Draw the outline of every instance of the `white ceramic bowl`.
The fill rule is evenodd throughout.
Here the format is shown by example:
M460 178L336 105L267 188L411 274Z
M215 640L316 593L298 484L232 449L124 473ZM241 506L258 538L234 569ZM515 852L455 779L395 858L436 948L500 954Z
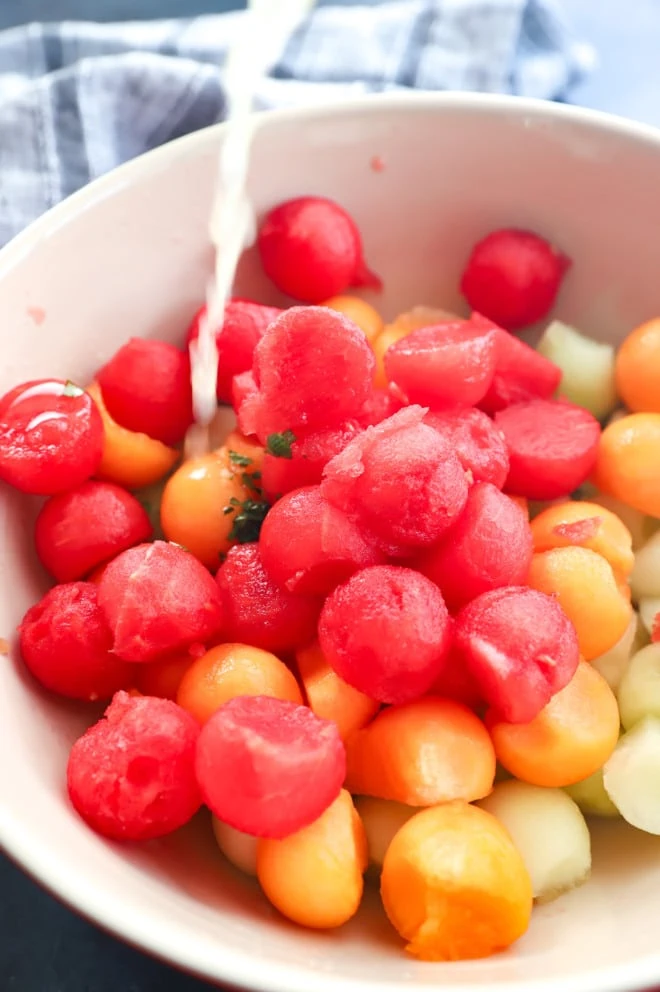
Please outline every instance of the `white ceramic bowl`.
M0 841L19 864L70 905L124 939L207 978L266 992L369 992L420 991L441 985L445 992L539 992L560 987L566 992L599 992L639 988L660 982L660 840L616 824L600 824L594 832L594 878L585 886L535 911L530 932L510 952L486 961L445 965L421 964L407 957L372 895L356 920L336 934L304 932L277 917L256 889L222 863L203 820L174 838L142 847L112 846L89 831L66 804L64 773L68 747L89 720L89 713L41 693L17 662L6 660L0 666L0 723L5 744L0 769ZM417 303L457 306L457 280L469 248L481 234L501 225L527 226L554 240L576 260L556 312L595 336L617 339L638 322L660 311L660 132L582 110L511 99L462 95L418 95L372 99L320 110L276 113L263 120L255 145L250 187L260 210L294 194L317 193L335 197L354 213L363 231L370 264L386 278L382 305L387 316ZM206 227L221 127L177 141L122 168L70 199L24 233L0 255L1 393L21 380L53 375L84 381L131 334L179 339L203 292L211 261ZM10 639L25 609L37 598L44 583L31 552L32 501L1 490L0 635ZM275 299L251 256L242 265L238 290L266 301ZM372 156L381 156L384 170L372 169Z

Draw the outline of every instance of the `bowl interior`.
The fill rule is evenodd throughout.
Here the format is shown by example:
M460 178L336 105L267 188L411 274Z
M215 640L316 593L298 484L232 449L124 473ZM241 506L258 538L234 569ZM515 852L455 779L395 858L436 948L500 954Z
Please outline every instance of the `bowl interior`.
M405 982L409 988L551 988L561 981L565 989L634 988L660 979L656 918L660 915L660 840L616 824L601 823L594 830L594 873L589 884L536 911L530 932L512 951L487 961L446 965L419 964L407 958L371 894L357 919L336 934L304 932L278 918L252 886L227 867L214 847L204 816L174 838L141 847L120 847L106 843L89 832L67 806L63 776L69 744L90 720L89 710L45 696L11 656L0 667L0 719L6 743L0 770L0 841L28 870L76 907L124 937L204 976L264 990L386 990ZM387 317L418 303L460 308L457 280L471 244L498 225L529 227L551 238L575 260L555 313L596 337L616 341L638 322L659 312L660 140L650 132L570 109L495 98L437 96L360 101L348 107L273 115L257 130L250 186L259 211L293 194L318 193L336 198L355 215L363 231L369 263L384 277L386 289L378 303ZM210 129L146 157L85 190L18 239L0 258L0 325L3 341L0 393L25 379L54 375L84 381L130 335L161 336L178 342L203 293L212 258L206 234L220 129ZM0 635L13 642L15 626L46 585L30 547L35 501L0 491ZM278 302L250 252L241 265L237 290L265 302ZM374 155L383 159L383 171L374 169Z

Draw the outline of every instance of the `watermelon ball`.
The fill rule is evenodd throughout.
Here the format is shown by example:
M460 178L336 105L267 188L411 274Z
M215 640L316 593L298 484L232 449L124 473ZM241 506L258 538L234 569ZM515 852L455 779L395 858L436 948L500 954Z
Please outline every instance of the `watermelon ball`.
M412 701L428 691L438 676L451 644L451 621L441 593L431 581L414 570L394 565L382 565L363 569L337 588L326 599L319 622L319 644L328 662L341 679L378 702L393 704Z
M239 427L245 435L256 434L262 442L267 442L268 436L286 431L305 432L340 426L359 415L371 390L375 364L375 356L363 333L355 324L338 312L319 307L295 307L285 312L272 323L261 339L255 350L252 370L257 388L238 409Z
M202 728L197 747L196 766L197 778L205 803L218 818L236 829L254 836L280 839L296 832L316 820L338 796L346 774L346 754L336 723L318 718L307 706L266 696L244 697L234 698L221 706Z
M222 628L223 638L228 642L247 644L274 653L291 651L309 642L314 638L321 604L317 599L292 593L275 583L264 567L258 543L248 543L230 548L224 563L215 577L221 593L225 620Z
M410 403L426 405L433 409L457 406L471 407L483 399L493 378L496 358L496 336L493 328L461 320L456 320L416 329L389 347L384 356L385 369L388 380L399 388Z
M461 279L460 288L471 307L509 330L519 329L547 316L554 303L562 281L571 263L570 259L544 239L532 232L516 229L501 229L491 233L476 244L471 253Z
M499 717L510 723L526 723L531 721L558 691L566 686L577 669L579 658L577 634L573 625L564 613L556 599L538 591L522 587L507 587L488 592L476 598L460 612L455 622L455 643L482 697Z
M180 442L193 421L192 395L190 361L188 354L163 341L132 338L118 350L110 361L100 369L96 376L107 411L116 422L128 430L143 433L168 445L175 445Z
M347 445L362 429L356 421L350 421L336 428L330 428L299 436L289 445L279 449L276 455L267 449L263 459L261 474L261 485L265 498L272 502L292 490L321 483L324 469L327 463Z
M465 508L447 535L435 546L415 560L414 566L440 587L450 611L455 612L483 593L501 587L525 584L532 559L533 541L527 516L516 503L490 483L477 483L470 489Z
M259 543L262 563L275 582L292 593L319 596L325 595L359 569L383 562L383 555L366 541L358 527L338 508L323 498L320 487L304 487L287 494L270 509L261 528Z
M102 457L104 433L101 416L91 397L73 383L59 380L35 380L17 386L0 399L0 479L25 493L48 496L75 487L90 478L98 468Z
M201 797L195 774L195 758L199 732L198 722L174 702L154 697L133 696L121 691L115 695L103 718L74 743L70 753L67 769L67 784L70 800L81 818L96 832L110 839L120 841L144 841L159 838L171 833L189 821L201 807Z
M502 435L489 416L475 408L441 411L430 411L424 418L424 423L436 430L449 442L464 470L469 473L475 482L488 482L500 489L504 486L509 470L509 457L507 448Z
M51 497L43 506L37 518L35 528L35 541L37 553L42 563L58 582L66 582L82 578L98 566L123 551L152 537L152 526L146 511L135 497L119 486L108 482L88 481L74 489Z
M362 241L359 230L350 215L334 201L322 197L307 196L286 201L270 211L262 223L258 237L258 248L264 271L277 287L288 296L306 303L319 304L354 287L381 288L381 280L369 270L364 260Z
M151 544L143 544L123 552L110 562L103 572L98 585L99 602L113 634L113 650L121 659L140 663L152 661L198 642L204 643L219 632L223 620L221 595L214 579L195 557L177 545L157 541Z
M252 365L254 349L269 325L282 311L278 308L266 306L248 300L232 299L226 305L222 324L216 332L216 344L218 355L217 398L222 403L232 403L232 380L234 376L250 370ZM186 335L186 345L198 338L201 323L206 317L207 306L202 306L195 315Z
M48 591L42 599L27 611L18 629L20 653L26 666L37 680L48 689L65 697L87 701L110 699L117 690L131 687L135 668L112 653L112 635L98 602L96 586L90 583L76 582L58 585Z
M478 314L473 314L471 319L473 323L480 323L494 327L496 336L496 358L494 375L487 393L479 404L480 409L491 415L515 403L536 399L550 399L555 393L561 383L562 371L558 366L525 343Z
M420 548L434 544L449 529L464 507L468 491L468 478L450 443L435 430L422 422L427 410L418 406L409 406L379 424L364 431L326 466L321 494L336 507L344 509L368 540L390 556L406 556Z
M510 406L496 415L495 424L502 433L509 452L510 466L505 488L509 493L535 500L551 500L567 496L588 479L595 465L598 452L601 429L597 420L585 409L562 400L534 400Z

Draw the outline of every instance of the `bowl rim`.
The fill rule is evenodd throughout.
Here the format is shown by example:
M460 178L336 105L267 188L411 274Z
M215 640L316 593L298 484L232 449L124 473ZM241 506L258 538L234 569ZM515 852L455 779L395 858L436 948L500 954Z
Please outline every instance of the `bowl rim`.
M222 954L200 954L201 948L181 934L176 925L155 928L136 908L119 900L106 901L105 896L84 873L73 873L40 843L38 829L15 819L7 803L0 804L0 848L21 870L70 909L122 941L192 975L237 989L257 989L261 992L310 992L309 968L269 961L219 942ZM392 113L437 111L441 114L492 114L498 116L529 116L549 123L558 120L580 125L593 132L612 134L660 149L660 129L605 112L549 101L505 95L455 92L398 92L355 96L321 105L262 111L256 115L255 129L336 118L348 119ZM0 282L41 242L57 235L57 231L97 204L150 173L219 143L226 125L217 123L176 139L139 156L96 179L34 221L0 250ZM595 968L561 978L562 992L628 992L653 986L660 980L660 951L614 967ZM318 972L314 973L314 992L399 992L400 982L345 978ZM492 981L495 992L556 992L558 980L545 978ZM451 979L442 983L447 992L484 992L484 983L452 983ZM409 984L420 990L431 986L413 981Z

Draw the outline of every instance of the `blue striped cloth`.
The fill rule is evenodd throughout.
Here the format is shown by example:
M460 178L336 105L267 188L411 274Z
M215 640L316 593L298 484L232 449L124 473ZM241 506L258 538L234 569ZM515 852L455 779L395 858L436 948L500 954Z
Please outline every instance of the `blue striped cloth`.
M34 24L0 33L0 243L5 243L25 225L85 183L146 150L223 118L222 62L244 12L188 19L114 24L73 23ZM505 92L550 99L567 99L572 85L588 71L592 57L589 47L576 43L550 0L398 0L374 6L318 7L292 37L260 90L260 108L302 105L370 92L403 88Z

